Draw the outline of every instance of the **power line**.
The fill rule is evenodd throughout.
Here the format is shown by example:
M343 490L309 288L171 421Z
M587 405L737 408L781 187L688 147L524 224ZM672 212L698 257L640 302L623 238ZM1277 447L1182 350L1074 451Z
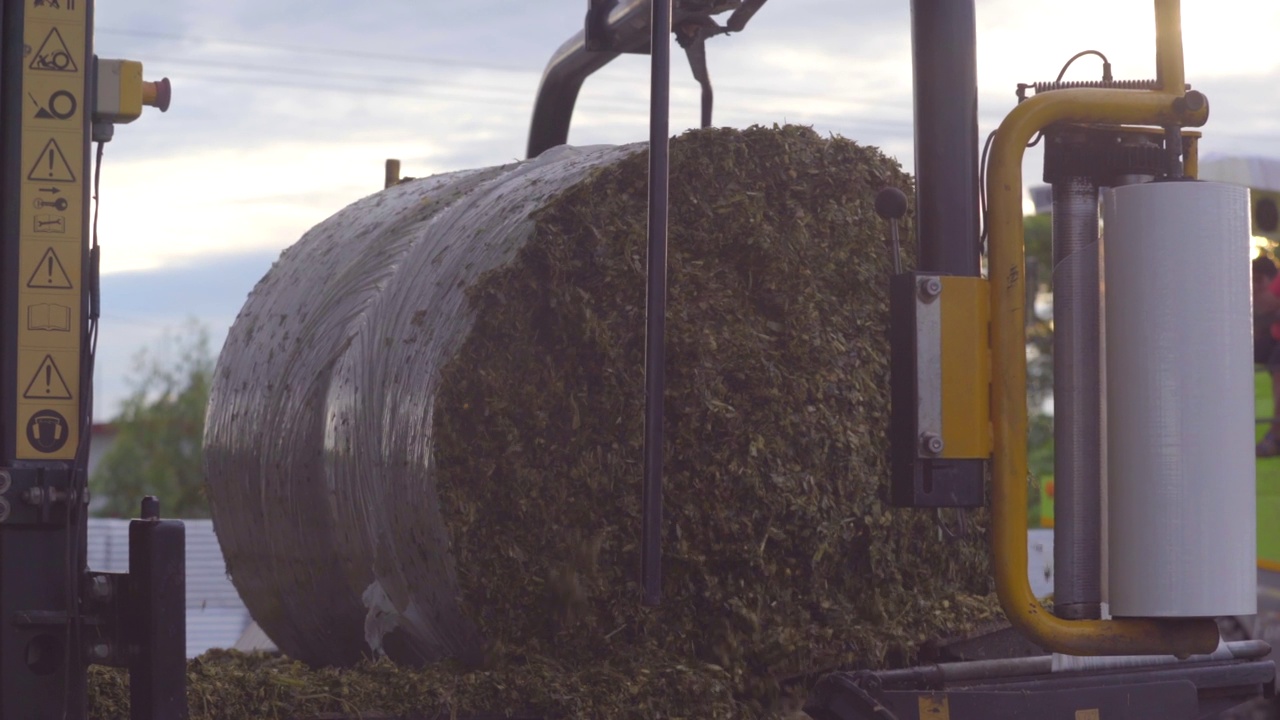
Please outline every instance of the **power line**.
M424 100L444 100L495 106L510 110L516 107L527 109L532 108L532 95L508 98L469 95L433 93L426 89L417 90L370 87L303 82L282 78L252 78L241 75L231 75L195 72L182 76L189 79L253 87L276 87L294 90L314 91L348 95L405 98ZM642 114L644 108L592 101L589 105L594 109L603 109L626 114ZM673 103L673 108L683 106ZM689 108L695 107L690 103Z
M492 85L453 81L446 79L389 75L381 73L321 70L274 65L264 65L249 63L156 57L149 60L156 65L196 68L197 72L185 74L190 77L201 77L201 71L229 70L235 73L311 78L342 81L347 80L375 84L423 88L446 87L475 91L504 94L528 102L533 96L533 90L507 85ZM359 92L368 89L371 85L336 85L331 82L324 85ZM279 83L281 78L271 78Z
M240 40L214 38L147 31L127 30L107 28L96 28L94 33L127 37L165 40L193 44L220 45L336 57L345 57L460 68L518 73L539 72L526 67L514 66L451 58L416 56L302 45L256 42Z
M257 42L202 36L190 36L157 32L111 29L96 29L96 33L129 37L160 39L192 44L221 45L269 50L277 52L309 54L332 57L346 57L390 61L525 74L542 74L541 66L534 68L519 66L476 62L468 59L418 56L378 53L339 48ZM778 88L763 88L729 84L716 86L722 92L763 97L826 102L832 99L828 96ZM410 83L423 81L402 76L394 78L383 74L368 74L334 71L338 74L385 80L394 83ZM281 68L283 72L301 75L330 75L335 73L297 68ZM168 60L173 64L220 64L228 67L232 63L191 60ZM444 83L432 78L431 83L472 86L470 83ZM165 61L153 59L152 63Z
M153 58L152 63L191 67L197 71L184 73L184 77L216 83L351 95L452 101L498 107L528 109L535 93L508 86L477 84L473 82L337 69L327 70L216 59L180 58ZM464 59L367 52L340 48L256 42L223 38L107 28L96 31L104 34L173 41L182 43L251 48L274 52L396 62L528 74L529 68L475 62ZM859 117L855 114L802 112L790 106L774 110L737 108L730 114L740 117L762 114L789 115L801 121L845 128L872 129L891 134L910 133L910 122L885 118ZM602 96L594 91L579 100L580 111L640 118L645 110L629 96ZM718 89L735 97L741 95L754 100L786 100L830 103L833 98L794 91L721 85ZM673 97L672 110L677 116L695 112L699 102L692 94L687 98ZM438 88L453 88L454 92L440 92ZM895 108L878 104L881 110Z
M315 82L288 77L285 71L263 67L253 68L262 75L255 78L239 71L246 66L229 63L182 63L197 67L197 71L184 73L182 78L250 87L275 87L293 90L322 92L347 95L451 101L501 107L505 109L524 108L531 105L533 96L512 88L488 87L449 83L433 83L407 78L385 78L348 74L337 78L356 80L384 80L399 86L393 87L364 84L356 85L327 82ZM906 121L841 113L802 111L792 107L777 110L755 107L735 107L724 114L736 115L787 114L814 121L847 123L851 120L897 129L909 126ZM580 98L578 109L642 116L645 108L632 98L591 94ZM691 94L688 98L673 98L672 109L676 115L695 112L699 104ZM322 80L329 78L325 73L304 71L298 77ZM440 92L439 87L447 87L455 90ZM219 73L224 68L231 73Z
M270 87L350 95L402 98L424 100L442 100L498 107L508 110L527 109L531 104L531 97L506 98L469 95L433 93L427 89L419 90L351 86L303 82L290 79L265 77L261 78L195 72L185 77L212 82L254 87ZM799 112L793 109L770 111L736 108L722 115L741 117L761 114L767 112L789 115L798 122L816 122L843 130L855 128L893 134L910 134L911 124L905 120L849 114ZM625 104L601 98L588 97L579 101L579 112L583 111L625 116L641 122L645 116L645 108L637 104ZM673 115L694 117L699 103L693 100L672 100Z
M147 64L166 66L184 66L188 67L239 70L311 77L364 80L397 84L416 84L423 81L417 78L391 76L377 73L353 72L337 70L321 70L272 65L262 65L247 63L176 58L160 56L149 56Z

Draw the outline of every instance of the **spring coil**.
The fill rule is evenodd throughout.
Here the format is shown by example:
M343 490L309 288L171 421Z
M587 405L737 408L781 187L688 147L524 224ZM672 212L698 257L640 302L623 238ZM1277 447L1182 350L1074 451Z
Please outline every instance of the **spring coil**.
M1103 81L1074 81L1040 82L1034 83L1032 87L1036 93L1054 90L1080 88L1144 89L1154 89L1159 86L1156 80L1146 79L1144 80L1114 80L1109 82Z
M1083 81L1058 81L1027 83L1017 83L1017 96L1020 102L1027 100L1027 90L1032 90L1037 94L1044 92L1056 90L1086 88L1120 89L1131 90L1153 90L1159 87L1158 81L1149 79L1141 80ZM1186 84L1183 89L1190 90L1192 85Z

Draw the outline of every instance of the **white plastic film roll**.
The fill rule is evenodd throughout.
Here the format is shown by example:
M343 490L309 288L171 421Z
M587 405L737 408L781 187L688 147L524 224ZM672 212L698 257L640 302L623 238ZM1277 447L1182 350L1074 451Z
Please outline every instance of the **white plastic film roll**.
M1106 369L1108 482L1109 601L1113 616L1184 617L1252 614L1256 612L1256 506L1253 414L1254 410L1248 195L1243 187L1204 182L1163 182L1120 187L1104 192Z

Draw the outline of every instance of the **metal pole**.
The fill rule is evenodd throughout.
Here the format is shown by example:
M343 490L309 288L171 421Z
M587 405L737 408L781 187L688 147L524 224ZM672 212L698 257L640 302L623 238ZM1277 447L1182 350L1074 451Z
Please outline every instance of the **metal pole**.
M915 103L916 218L920 250L919 269L957 275L977 276L979 272L978 126L977 121L976 22L974 0L912 0L912 32Z
M643 601L647 605L658 605L661 599L662 481L664 433L663 421L665 386L665 322L667 291L667 236L669 180L669 105L670 45L672 0L654 0L652 7L650 153L649 181L645 378L646 387L642 554Z
M1092 178L1069 177L1053 183L1053 233L1054 351L1055 520L1054 567L1055 614L1066 619L1100 619L1101 587L1102 440L1101 419L1098 187Z
M401 170L401 162L397 159L388 159L385 161L384 184L384 189L389 188L399 183Z
M0 618L0 720L31 718L83 718L86 714L87 659L82 639L79 589L84 573L85 506L80 503L87 447L82 438L90 432L86 409L91 395L86 342L90 276L88 270L89 151L93 50L93 0L55 5L14 0L3 0L0 23L0 197ZM51 128L47 120L24 110L28 95L47 98L51 82L72 98L75 111ZM52 348L45 330L33 329L27 320L29 306L55 302L71 315ZM62 237L54 242L27 235L43 212L58 214ZM27 269L56 261L59 280L42 284ZM72 203L65 209L44 210L50 187ZM49 377L50 392L39 393L41 377ZM32 158L47 160L46 165L32 166Z
M913 0L911 13L914 86L916 197L915 219L918 239L918 270L950 275L976 276L980 273L978 171L979 160L977 110L976 29L975 0ZM919 459L912 470L923 487L982 488L986 472L985 460ZM894 412L915 412L896 403Z

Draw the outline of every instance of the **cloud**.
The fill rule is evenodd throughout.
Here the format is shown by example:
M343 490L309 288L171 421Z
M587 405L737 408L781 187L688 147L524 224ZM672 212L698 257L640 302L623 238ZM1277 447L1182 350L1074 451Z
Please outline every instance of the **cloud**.
M119 317L104 322L103 343L142 343L155 323L169 324L223 291L199 284L203 273L240 293L260 277L258 267L321 220L382 186L382 161L396 156L410 176L507 163L523 155L535 93L547 58L583 23L582 0L429 0L425 2L322 0L224 0L212 3L118 0L98 6L97 53L143 60L149 77L168 75L175 83L172 109L121 127L106 150L100 215L105 269L119 286L114 298L136 297L146 283L164 283L164 267L181 281ZM910 4L899 0L771 0L744 32L709 43L717 123L738 126L794 121L880 147L913 167ZM1117 77L1140 78L1155 74L1152 4L1093 0L1063 3L978 0L979 119L983 137L1013 107L1016 83L1053 79L1066 58L1091 46L1108 53ZM1212 115L1204 143L1206 151L1280 155L1280 122L1275 115L1280 72L1272 35L1280 23L1280 4L1265 0L1219 0L1183 5L1188 79L1210 96ZM589 80L583 90L569 141L579 144L624 143L648 137L648 57L626 55ZM697 122L699 92L677 48L673 63L672 130L677 133ZM1095 58L1084 58L1070 68L1068 79L1095 78L1101 73ZM1039 176L1040 150L1028 152L1024 174L1030 183ZM206 313L211 322L230 324L229 301ZM229 254L258 259L240 267ZM203 295L176 291L199 286Z
M96 415L100 420L110 418L118 411L120 402L128 394L135 356L142 350L158 351L167 331L178 331L193 320L210 330L212 348L216 353L221 347L226 334L253 287L266 273L278 256L278 252L259 251L247 253L208 256L187 264L171 264L161 269L117 273L105 276L102 281L102 314L95 371L95 395Z

